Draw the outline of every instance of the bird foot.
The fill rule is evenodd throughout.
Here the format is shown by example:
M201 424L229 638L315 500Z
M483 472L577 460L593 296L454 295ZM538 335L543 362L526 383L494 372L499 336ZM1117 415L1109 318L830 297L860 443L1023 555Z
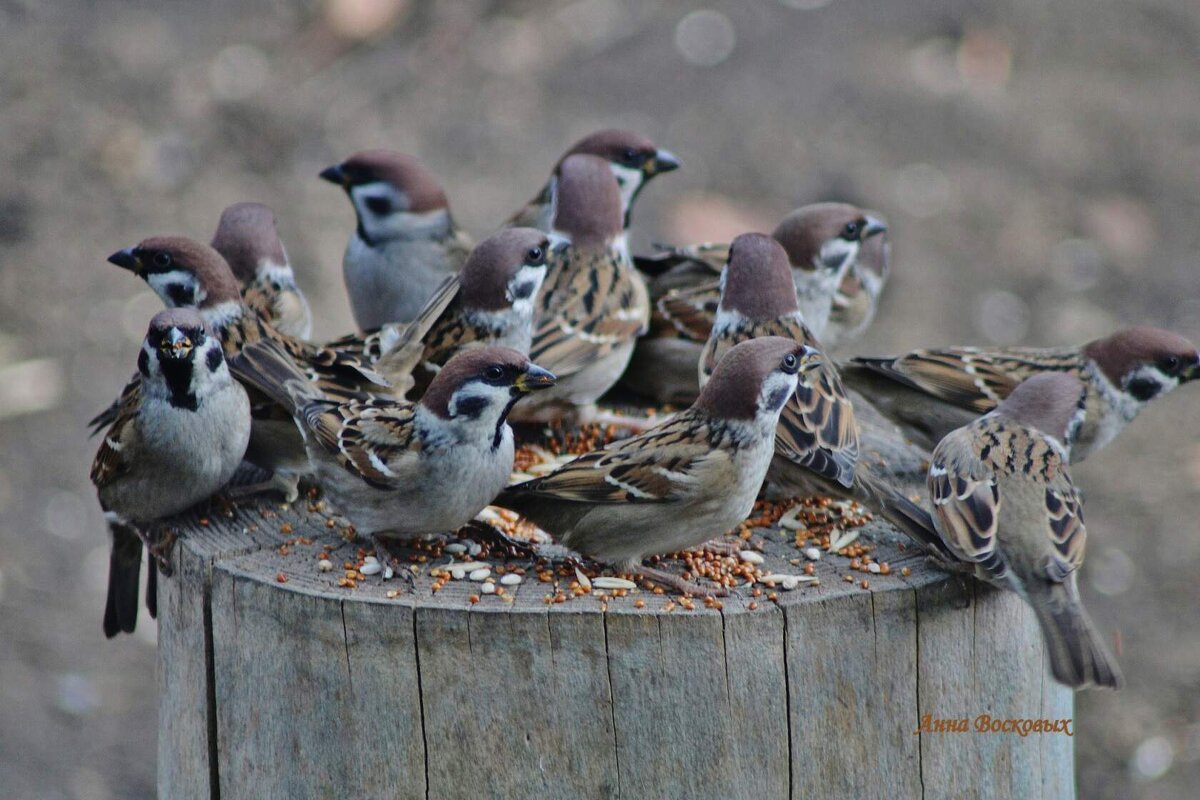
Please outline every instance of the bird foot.
M746 545L740 540L733 542L723 536L714 538L704 543L698 547L691 549L696 552L708 552L723 556L736 556Z
M149 537L140 535L149 555L155 560L159 571L166 577L170 577L173 573L173 568L170 562L170 555L178 537L174 531L169 529L164 531L153 541Z
M537 557L538 549L534 543L512 538L493 526L480 520L472 520L462 527L458 533L482 544L490 544L493 554L504 556L511 559L522 558L533 559Z
M374 533L371 537L376 558L382 568L380 575L381 579L385 581L396 575L402 578L408 585L410 590L415 589L415 578L412 571L398 563L393 567L393 557L388 549L383 536Z
M700 597L709 596L718 596L723 597L728 595L728 591L725 587L717 585L705 586L686 580L679 576L672 573L643 565L637 565L632 568L631 573L644 579L668 586L683 594Z

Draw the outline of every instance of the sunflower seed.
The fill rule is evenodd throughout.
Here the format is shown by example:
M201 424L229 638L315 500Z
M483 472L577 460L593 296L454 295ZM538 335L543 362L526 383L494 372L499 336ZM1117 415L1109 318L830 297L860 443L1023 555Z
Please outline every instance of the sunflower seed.
M520 584L522 580L521 576L515 573L508 573L500 578L501 585L512 586Z
M468 578L472 581L479 582L490 576L492 570L488 567L481 567L470 572Z
M821 559L821 552L819 548L814 546L804 548L803 553L806 558L811 561L816 561Z
M484 583L481 587L481 594L494 594L496 590L496 585L493 583Z
M318 561L317 566L318 570L322 572L328 572L333 569L333 565L331 561L327 559L322 559Z
M448 544L443 547L443 552L447 554L460 554L466 552L467 548L465 544L456 542L455 543Z
M358 571L367 576L378 574L383 571L382 565L377 561L367 561Z
M601 576L591 581L591 585L596 588L603 589L621 589L632 590L637 588L635 582L615 577Z
M740 559L744 562L757 565L763 564L765 560L762 554L751 550L743 550L739 552Z

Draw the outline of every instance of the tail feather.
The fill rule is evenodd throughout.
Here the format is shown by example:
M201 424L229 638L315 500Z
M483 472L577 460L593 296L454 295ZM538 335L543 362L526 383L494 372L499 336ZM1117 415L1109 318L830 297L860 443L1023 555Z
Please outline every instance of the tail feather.
M1124 682L1119 666L1103 642L1087 615L1079 598L1074 574L1063 584L1052 584L1049 593L1029 598L1041 627L1052 673L1057 681L1073 688L1096 686L1115 689L1120 688Z
M136 531L124 523L112 522L110 526L112 541L110 555L109 578L103 627L106 638L112 638L121 632L134 633L138 611L139 574L141 566L143 545Z
M953 562L958 560L942 541L936 530L932 517L925 509L913 502L890 486L873 478L864 468L860 461L852 491L854 499L881 515L889 522L934 555L944 561Z
M294 414L305 401L320 398L320 392L280 345L273 341L264 339L247 345L230 362L230 368L235 377L249 387L262 393Z

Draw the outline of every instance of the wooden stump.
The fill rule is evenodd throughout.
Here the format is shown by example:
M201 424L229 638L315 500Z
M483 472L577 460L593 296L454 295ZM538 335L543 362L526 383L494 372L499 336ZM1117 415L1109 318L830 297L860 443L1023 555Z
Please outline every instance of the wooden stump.
M414 593L399 579L370 578L353 589L338 588L342 564L355 550L302 501L292 508L263 503L182 523L184 538L174 551L175 576L159 582L160 797L207 797L586 798L1073 798L1073 739L1063 734L977 733L976 718L1056 720L1072 717L1072 693L1049 680L1034 616L1019 599L932 571L913 547L900 551L895 531L876 522L863 529L878 543L877 560L890 562L892 575L851 572L846 559L832 554L815 563L820 585L776 591L777 602L740 588L717 609L683 610L672 596L641 591L605 602L593 594L559 604L544 602L552 588L529 572L521 584L470 603L480 584L453 580L435 595L423 568ZM766 567L798 574L791 537L764 530ZM926 714L936 721L966 719L968 732L916 732ZM327 542L343 543L332 572L318 572L316 553Z

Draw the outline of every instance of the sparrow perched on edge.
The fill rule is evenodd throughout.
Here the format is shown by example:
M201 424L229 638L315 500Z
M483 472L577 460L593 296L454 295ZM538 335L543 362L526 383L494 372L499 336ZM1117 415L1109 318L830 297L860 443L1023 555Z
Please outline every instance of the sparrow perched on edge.
M618 183L621 203L622 227L629 228L633 204L643 187L655 176L677 169L681 163L675 155L666 150L658 148L647 138L633 132L616 129L605 129L593 133L576 142L556 164L551 176L538 194L507 221L506 226L533 227L547 232L551 230L554 216L553 197L563 161L574 155L593 155L605 160Z
M505 419L515 403L526 395L553 386L554 376L517 351L500 346L462 350L443 366L417 404L374 394L347 403L325 396L275 342L264 341L247 346L232 364L237 377L285 406L293 415L322 488L358 530L373 537L382 564L389 563L379 535L425 535L457 530L483 509L505 485L512 471L515 438Z
M709 591L671 574L641 564L646 557L697 546L737 525L750 514L772 458L780 413L795 390L798 374L816 370L822 363L817 351L790 339L767 337L742 343L729 351L718 365L694 405L645 432L581 456L551 473L505 489L493 503L520 513L576 552L690 593L705 594Z
M391 322L406 322L415 318L445 278L459 270L471 249L470 237L457 226L450 212L446 195L434 175L412 156L385 150L362 151L320 173L320 178L343 187L354 208L358 223L346 249L343 264L344 278L356 322L361 330L373 330Z
M138 607L138 582L144 541L155 553L159 546L150 530L156 522L186 509L220 490L232 477L242 459L250 434L250 407L245 389L231 378L220 344L199 314L193 310L178 309L160 312L152 319L138 358L140 391L123 404L99 446L90 475L111 530L112 540L104 630L107 637L134 632ZM156 567L149 566L146 603L156 617Z
M550 259L546 279L536 303L530 358L558 375L558 384L517 409L513 419L544 421L570 416L584 422L596 419L596 401L615 384L627 365L637 337L645 332L650 310L646 287L630 262L622 223L619 190L607 163L593 155L573 155L562 161L555 189L555 215L552 233L570 241L570 246Z
M1120 670L1088 618L1079 596L1076 574L1083 561L1086 537L1081 500L1067 470L1070 444L1085 414L1086 388L1075 376L1062 373L1043 373L1025 380L989 414L947 435L935 449L927 478L937 530L946 546L982 580L1015 591L1034 609L1043 633L1053 675L1061 683L1076 688L1093 685L1118 689L1123 682Z
M269 207L259 203L244 202L230 205L223 211L211 245L227 262L241 285L243 301L279 332L303 339L310 339L312 320L310 308L296 281L285 250L277 232L275 216Z
M936 538L929 515L898 492L872 466L859 460L859 432L852 403L843 386L834 363L822 355L822 365L799 376L796 390L783 409L775 441L776 456L767 474L769 494L789 496L827 494L850 498L874 510L923 545L937 549ZM722 272L720 301L713 328L699 363L699 382L702 388L725 353L742 341L768 336L788 337L821 353L821 345L808 328L797 303L787 252L774 238L761 234L742 234L729 246L729 261Z
M109 256L109 261L143 278L169 308L196 308L220 341L227 359L237 354L245 344L263 339L277 341L327 393L351 397L362 391L386 386L388 381L363 363L357 354L319 347L278 332L243 303L236 278L223 258L210 246L182 237L154 237ZM308 460L302 443L289 416L255 398L251 439L245 458L252 463L275 474L269 486L280 489L290 501L296 498L298 477L307 473ZM122 400L139 391L140 376L135 376L122 393ZM239 495L270 487L265 486L239 487ZM111 412L105 412L92 423L102 423Z
M859 295L870 298L870 315L886 275L886 223L870 213L843 203L819 203L798 208L782 220L771 235L786 251L792 270L798 307L810 331L831 349L845 336L852 321L856 328L865 328ZM654 301L650 334L640 341L625 382L632 389L663 402L687 401L698 391L689 374L671 366L696 362L712 328L720 299L719 272L728 258L728 244L706 244L668 250L662 254L634 259L640 270L655 275L648 288ZM858 265L863 252L874 267L882 263L879 273Z
M1087 390L1085 421L1071 445L1072 463L1083 461L1118 435L1150 401L1200 376L1200 354L1188 340L1165 330L1136 326L1078 347L1048 348L987 348L959 347L917 350L898 357L855 358L842 367L846 384L862 392L880 412L894 421L914 442L930 448L952 430L995 408L1023 380L1043 372L1061 372L1082 380Z

